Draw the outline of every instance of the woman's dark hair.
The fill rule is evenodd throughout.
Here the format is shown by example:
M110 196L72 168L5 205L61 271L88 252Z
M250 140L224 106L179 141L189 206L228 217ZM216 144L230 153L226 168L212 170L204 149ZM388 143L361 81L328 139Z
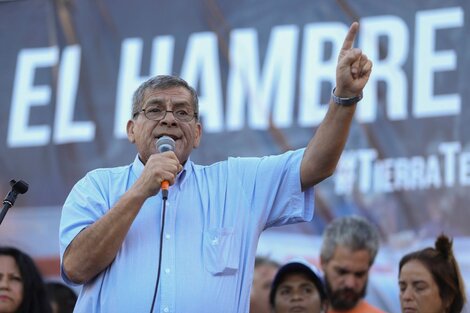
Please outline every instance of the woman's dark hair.
M454 256L452 246L453 241L443 234L436 239L434 248L429 247L406 255L400 260L399 267L399 274L404 265L410 261L416 260L423 264L431 274L438 287L440 296L442 301L447 307L447 312L457 313L461 312L466 301L466 296L464 284L458 264Z
M77 296L71 288L64 284L59 282L47 282L45 285L48 296L51 303L55 303L58 309L57 313L72 313L74 309L77 300Z
M23 299L17 311L23 313L50 313L52 312L46 293L43 279L34 262L29 255L13 247L0 247L0 256L9 256L13 257L20 272L23 284Z

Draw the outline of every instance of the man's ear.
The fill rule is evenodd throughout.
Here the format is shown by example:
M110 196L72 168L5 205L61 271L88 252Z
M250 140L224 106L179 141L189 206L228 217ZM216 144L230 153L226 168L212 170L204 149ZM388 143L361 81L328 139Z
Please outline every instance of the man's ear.
M195 127L195 136L193 148L197 148L199 146L202 135L202 124L198 122L196 122Z
M135 143L135 139L134 132L135 121L133 119L129 119L131 120L128 120L126 127L128 140L132 143Z

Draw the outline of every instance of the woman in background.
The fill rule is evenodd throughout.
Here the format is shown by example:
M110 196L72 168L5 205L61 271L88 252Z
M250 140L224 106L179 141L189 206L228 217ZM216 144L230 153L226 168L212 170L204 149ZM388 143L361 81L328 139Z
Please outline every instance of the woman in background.
M51 308L46 295L45 288L42 277L32 259L28 255L17 249L12 247L0 247L0 313L51 313Z
M427 313L461 313L466 300L464 284L459 267L453 253L452 242L446 235L440 235L436 240L434 248L428 248L407 254L401 260L399 264L399 277L400 299L401 308L402 312Z

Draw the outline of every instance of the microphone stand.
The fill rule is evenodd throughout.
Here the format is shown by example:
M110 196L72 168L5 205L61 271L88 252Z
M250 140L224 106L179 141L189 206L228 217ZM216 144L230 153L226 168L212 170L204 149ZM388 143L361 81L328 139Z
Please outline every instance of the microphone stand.
M29 185L25 182L21 180L19 181L12 180L11 179L10 184L12 188L11 190L3 201L3 206L2 210L0 214L0 224L1 224L5 216L8 211L14 204L19 193L20 194L24 194L28 189Z

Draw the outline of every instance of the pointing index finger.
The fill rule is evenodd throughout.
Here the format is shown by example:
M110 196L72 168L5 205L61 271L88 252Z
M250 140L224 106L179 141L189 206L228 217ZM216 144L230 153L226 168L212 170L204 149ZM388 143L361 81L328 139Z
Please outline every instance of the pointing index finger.
M353 46L356 35L358 31L359 25L359 23L357 22L353 22L351 25L349 30L343 43L342 49L343 51L351 49Z

